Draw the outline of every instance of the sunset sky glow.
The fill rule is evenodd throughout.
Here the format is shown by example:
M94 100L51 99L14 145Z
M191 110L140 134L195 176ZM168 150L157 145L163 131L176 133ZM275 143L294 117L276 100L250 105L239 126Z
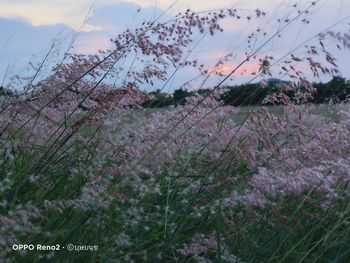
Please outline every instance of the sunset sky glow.
M294 4L304 6L312 1L269 0L239 1L215 0L181 0L176 2L169 0L127 0L123 1L115 0L5 0L0 0L0 79L5 83L12 74L20 74L24 71L28 62L34 59L40 61L51 45L53 40L60 39L64 47L64 41L70 41L73 36L78 38L74 43L74 47L77 52L89 54L110 47L110 39L127 28L134 28L138 26L145 20L152 20L167 9L163 15L165 20L169 19L179 12L189 8L196 11L202 11L233 7L247 14L257 8L267 12L267 19L260 25L258 21L254 21L250 24L228 21L223 21L224 33L214 39L208 39L198 47L194 55L203 58L204 62L214 65L216 60L229 52L235 53L237 59L243 58L247 49L244 41L250 32L261 26L263 30L273 32L278 26L275 22L278 17L288 17ZM277 57L292 49L311 35L321 31L350 15L350 1L340 0L321 0L309 15L310 19L310 25L295 24L282 38L271 43L261 54L271 54ZM243 69L236 74L235 78L242 78L241 82L250 78L250 72L258 69L257 63L248 63L245 70ZM350 77L349 53L347 57L343 55L339 58L339 64L345 77ZM219 69L224 73L229 72L236 63L227 63ZM338 25L336 29L349 30L349 19ZM189 72L178 76L179 82L191 77ZM236 41L242 37L242 41ZM137 12L140 7L141 11Z

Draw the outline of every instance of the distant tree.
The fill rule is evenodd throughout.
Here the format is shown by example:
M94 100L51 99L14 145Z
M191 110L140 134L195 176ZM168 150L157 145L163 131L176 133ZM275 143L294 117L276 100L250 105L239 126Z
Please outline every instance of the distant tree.
M262 88L261 85L257 84L248 84L244 85L236 86L230 88L228 92L225 93L222 97L222 99L226 105L238 106L257 105L262 103L264 99L268 94L268 89L266 88Z
M186 98L193 95L193 93L187 91L182 89L178 89L174 91L173 96L174 101L175 105L180 105L178 104L182 105L186 102Z
M142 106L146 108L150 108L165 107L173 104L174 102L173 98L169 94L162 92L158 89L155 91L149 92L149 96L150 94L153 98L143 103Z
M225 87L228 91L223 94L220 99L227 105L237 106L262 105L266 97L277 92L284 94L292 101L295 103L302 103L297 99L296 92L291 89L283 89L291 83L282 80L271 78L263 86L262 83L246 84L235 86L227 86ZM333 102L337 103L347 101L350 99L350 81L340 77L335 77L327 83L313 83L313 86L317 89L310 101L312 103L326 103ZM183 105L186 101L187 97L197 94L204 96L209 95L213 90L208 88L206 89L201 89L194 92L190 92L183 89L178 89L174 91L173 96L158 90L148 93L154 97L142 105L145 107L149 107L153 108L158 107L165 107L171 105ZM307 89L300 87L300 91L304 91Z
M198 94L204 96L208 96L212 91L212 89L200 89L195 92Z
M0 96L13 96L14 94L14 92L2 86L0 86Z
M319 83L313 84L317 91L314 95L314 103L328 103L332 101L333 102L342 102L346 100L350 97L350 86L348 81L344 78L336 76L332 80L325 84L321 83Z

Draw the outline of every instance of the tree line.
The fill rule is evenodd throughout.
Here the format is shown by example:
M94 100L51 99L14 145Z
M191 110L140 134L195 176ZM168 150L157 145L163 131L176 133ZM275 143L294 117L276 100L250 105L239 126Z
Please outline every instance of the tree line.
M220 99L225 105L240 106L253 106L272 103L264 101L268 96L278 93L282 93L292 101L298 103L296 93L303 91L303 87L297 90L285 89L280 87L287 87L290 83L275 79L271 79L264 83L254 83L231 86L224 87L225 92L221 95ZM308 102L317 104L346 102L350 100L350 80L346 80L345 78L336 76L333 79L326 83L313 83L312 85L315 89L315 91L309 99ZM171 94L166 93L159 90L149 92L148 94L151 98L142 104L143 107L148 108L159 108L173 105L176 106L185 104L187 97L202 95L205 96L210 94L212 90L210 89L202 89L195 91L189 91L181 88L176 90ZM18 95L17 92L12 91L3 87L0 87L0 97L7 96L14 96Z
M254 106L264 104L272 104L263 100L269 96L278 93L282 93L292 101L296 103L300 103L297 98L298 93L306 90L302 87L296 90L286 89L282 87L287 87L289 83L285 81L281 81L276 79L271 79L264 83L255 83L224 87L227 91L223 93L220 99L225 105L240 106ZM345 78L336 76L333 79L326 83L321 82L312 84L315 90L309 99L308 102L317 104L345 102L350 100L350 80L346 80ZM200 95L207 95L211 93L211 89L203 89L195 91L189 91L182 89L176 89L172 95L158 90L150 92L148 93L153 98L143 103L143 107L148 108L166 107L172 105L183 105L188 97Z

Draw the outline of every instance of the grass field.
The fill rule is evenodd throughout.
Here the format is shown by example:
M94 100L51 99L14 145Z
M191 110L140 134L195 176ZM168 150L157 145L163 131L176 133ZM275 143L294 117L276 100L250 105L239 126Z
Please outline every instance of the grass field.
M93 125L77 134L53 155L47 149L52 149L47 141L42 142L32 133L32 145L29 149L22 139L13 138L2 146L1 181L1 257L20 262L161 262L346 262L349 258L349 223L350 214L348 184L349 178L349 124L338 109L348 109L347 105L320 105L286 108L254 108L202 107L190 113L187 121L177 122L188 110L187 106L159 111L133 110L118 122L107 122L97 135L92 131L98 126ZM12 243L57 246L57 251L28 251L19 253L11 249ZM66 251L69 244L75 244L75 251ZM315 114L307 113L306 108Z
M349 17L339 17L326 27L317 12L331 13L320 0L312 1L280 1L272 15L259 9L228 8L209 10L173 12L177 1L166 9L136 8L131 27L122 31L108 22L102 11L103 25L94 25L95 3L91 7L79 30L62 30L40 61L30 61L27 69L15 76L10 76L12 65L7 66L0 90L0 263L64 262L125 263L153 262L158 263L317 263L350 263L350 103L316 105L311 102L349 102L349 81L341 77L341 68L350 48L350 37L347 30ZM110 46L90 54L81 53L76 42L80 33L93 34L94 51L102 33L112 35ZM233 107L227 105L261 105L262 102L282 106ZM311 82L334 78L325 84ZM313 25L311 20L320 18L322 23ZM149 109L147 107L173 105L168 107ZM125 12L113 22L124 18ZM112 28L119 32L103 31ZM139 14L143 21L136 21ZM242 86L230 87L245 82Z

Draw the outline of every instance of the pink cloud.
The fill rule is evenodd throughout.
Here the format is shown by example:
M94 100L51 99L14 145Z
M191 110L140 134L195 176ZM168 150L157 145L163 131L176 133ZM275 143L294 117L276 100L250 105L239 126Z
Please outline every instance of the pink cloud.
M251 63L250 64L246 64L236 70L233 76L238 77L242 77L246 78L248 77L252 77L254 73L258 73L260 66L259 64ZM232 64L223 64L218 67L209 69L210 72L212 72L224 75L225 76L231 73L237 66L238 65Z
M78 41L76 45L75 50L80 53L87 54L93 54L97 52L99 50L104 50L110 47L111 43L109 38L108 37L100 36L101 37L96 37L82 40L84 39L78 40Z

